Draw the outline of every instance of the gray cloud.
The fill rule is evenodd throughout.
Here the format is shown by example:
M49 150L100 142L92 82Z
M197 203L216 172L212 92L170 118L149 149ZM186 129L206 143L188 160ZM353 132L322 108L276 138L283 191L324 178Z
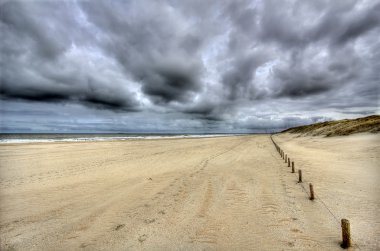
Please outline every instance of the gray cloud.
M268 56L262 53L255 53L251 54L238 56L233 60L232 64L232 68L224 73L222 77L222 82L224 86L226 93L226 97L231 100L234 100L238 98L246 98L250 97L253 92L255 92L254 87L252 82L257 68L268 60Z
M332 44L337 46L341 46L349 41L357 38L374 29L379 29L380 21L380 3L376 3L374 4L370 4L363 9L365 10L354 11L350 9L351 11L347 13L339 13L330 11L326 13L322 20L313 32L313 39L317 38L329 38ZM353 3L352 7L356 6Z
M107 35L101 42L100 45L104 51L115 58L125 70L126 74L142 85L142 92L155 103L167 103L172 101L183 102L189 101L191 93L201 89L199 75L203 65L197 53L202 43L201 37L193 27L184 31L176 23L184 20L175 20L168 7L160 4L154 4L149 8L142 4L132 2L129 10L122 3L116 2L112 5L106 4L94 4L90 2L83 2L82 6L89 20ZM124 19L127 14L132 15L133 19ZM119 11L122 7L127 13Z
M181 1L161 0L157 2L145 1L25 1L12 1L2 0L0 4L1 55L0 59L1 81L0 98L5 112L16 106L18 110L30 111L30 116L5 114L2 131L24 130L31 117L42 118L50 116L52 122L39 126L40 130L52 130L62 113L36 113L26 108L33 104L42 112L49 106L64 107L65 113L80 117L85 113L92 113L97 122L81 120L79 124L91 131L96 131L97 125L103 131L245 131L259 131L268 128L276 129L318 120L365 115L371 112L379 112L380 84L380 2L367 0L307 1L296 0L286 1ZM59 121L68 130L74 130L78 123ZM139 123L126 123L132 119Z
M190 98L191 92L195 92L200 90L201 86L198 79L198 74L199 70L198 67L190 64L182 65L182 62L174 63L163 62L163 63L159 65L150 71L146 72L140 76L140 80L142 83L142 91L146 94L150 96L152 100L156 103L176 101L188 101Z
M207 100L202 101L204 102L199 102L192 106L184 108L182 112L183 112L190 115L195 118L207 121L223 121L223 112L225 112L228 107L226 104L221 104L220 102L217 104Z
M2 55L1 59L2 73L0 77L1 81L1 88L0 92L3 98L10 99L20 99L28 101L50 102L74 102L95 108L134 111L138 110L138 103L127 89L111 79L105 80L101 73L86 69L81 64L87 62L72 62L65 56L72 48L73 43L77 42L79 46L84 41L79 34L83 29L68 13L73 6L66 2L28 2L7 1L2 4L2 11L0 17L2 34L6 36L1 45ZM86 31L83 35L87 35Z

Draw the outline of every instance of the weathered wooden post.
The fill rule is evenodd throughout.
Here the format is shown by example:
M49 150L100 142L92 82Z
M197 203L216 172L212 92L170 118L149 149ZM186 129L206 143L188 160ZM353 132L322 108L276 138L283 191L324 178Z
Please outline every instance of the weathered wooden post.
M309 183L310 193L310 200L314 200L315 196L314 198L314 191L312 183Z
M290 158L288 158L288 167L290 167Z
M299 169L298 171L299 175L299 181L297 182L302 183L302 170Z
M350 224L348 220L346 219L341 219L342 234L342 238L343 240L341 246L343 248L347 248L351 246L351 241L350 228Z
M292 173L295 173L294 161L292 161Z
M285 163L287 163L287 154L285 154Z

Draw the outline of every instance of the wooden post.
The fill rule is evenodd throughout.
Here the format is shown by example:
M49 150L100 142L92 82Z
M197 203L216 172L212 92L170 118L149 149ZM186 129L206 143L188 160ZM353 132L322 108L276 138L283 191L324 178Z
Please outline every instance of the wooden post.
M299 175L299 181L297 182L301 183L302 181L302 170L299 169L298 171Z
M310 200L314 200L315 196L314 198L314 191L312 183L309 183L310 193Z
M290 158L288 158L288 167L290 167Z
M285 163L287 163L287 154L285 154Z
M346 219L341 219L342 234L342 238L343 240L341 246L343 248L347 248L351 246L350 226L350 224L348 220Z
M293 160L292 163L292 173L295 173L294 162Z

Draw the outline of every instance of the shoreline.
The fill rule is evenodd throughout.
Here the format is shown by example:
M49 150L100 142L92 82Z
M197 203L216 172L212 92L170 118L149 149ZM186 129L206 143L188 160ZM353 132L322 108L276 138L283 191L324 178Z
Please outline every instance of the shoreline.
M69 142L67 143L86 142L98 142L117 141L140 140L147 140L180 139L191 139L208 138L231 137L245 136L256 135L262 135L260 134L203 134L185 135L187 134L169 135L161 136L157 135L153 135L149 136L149 135L144 136L142 135L130 136L106 137L108 136L102 137L95 136L98 134L93 134L94 137L67 138L55 139L21 139L23 138L17 139L2 139L0 136L0 145L26 144L43 143L62 143Z

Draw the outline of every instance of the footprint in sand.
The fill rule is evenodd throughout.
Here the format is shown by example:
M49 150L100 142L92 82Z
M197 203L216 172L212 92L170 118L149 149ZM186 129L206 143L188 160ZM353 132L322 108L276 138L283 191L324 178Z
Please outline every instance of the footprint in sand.
M298 229L292 228L291 231L296 233L301 232L302 232L302 231Z
M78 247L83 248L85 248L90 245L92 244L90 244L83 243Z
M120 224L116 226L114 230L117 231L121 229L126 225L124 224Z
M144 234L144 235L139 236L138 240L141 244L143 242L147 239L147 235Z
M155 222L156 220L157 219L149 218L147 219L146 219L143 221L147 224L150 224Z
M158 213L162 215L165 215L167 213L163 210L160 210Z

